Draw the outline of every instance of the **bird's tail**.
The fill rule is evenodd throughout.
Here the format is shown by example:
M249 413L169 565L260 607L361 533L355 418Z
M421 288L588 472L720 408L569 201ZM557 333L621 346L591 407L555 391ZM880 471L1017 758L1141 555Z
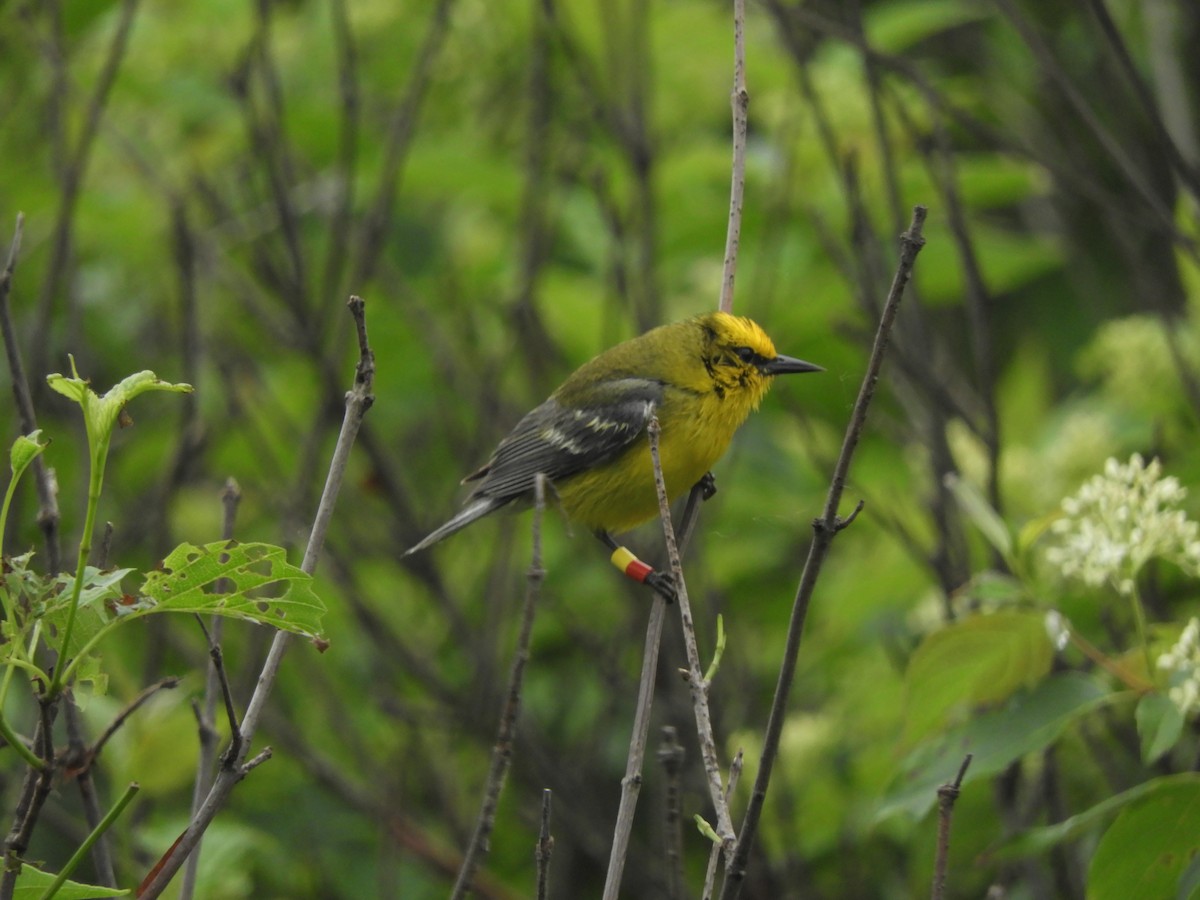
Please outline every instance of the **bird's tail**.
M407 556L427 548L502 506L506 501L488 496L480 496L471 500L452 518L405 552L403 556Z

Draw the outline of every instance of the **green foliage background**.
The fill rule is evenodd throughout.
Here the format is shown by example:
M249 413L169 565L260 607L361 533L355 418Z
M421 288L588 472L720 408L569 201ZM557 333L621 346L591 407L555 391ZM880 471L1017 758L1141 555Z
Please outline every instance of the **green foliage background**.
M293 649L260 738L277 752L244 783L205 841L201 897L441 897L476 814L513 644L530 545L527 514L483 522L424 556L401 560L402 551L457 507L459 484L521 414L589 356L652 325L715 307L729 199L731 10L707 0L546 2L241 0L0 3L0 234L26 215L10 305L58 482L67 557L82 525L87 451L71 409L43 385L70 353L99 390L143 367L197 388L190 398L147 398L114 442L101 515L114 524L110 563L150 569L177 543L217 540L225 478L241 485L237 538L302 549L355 359L345 295L363 295L378 366L376 394L318 573L331 649ZM779 383L722 463L685 571L708 649L721 612L730 640L711 698L725 761L743 747L752 780L796 582L912 204L930 207L926 242L847 496L867 508L838 541L815 597L748 897L908 897L928 890L935 842L934 791L969 746L981 755L955 810L950 895L1109 896L1086 876L1110 820L1093 817L1062 842L995 850L1152 778L1190 770L1198 753L1192 723L1157 763L1142 761L1132 693L1072 649L1055 655L1040 622L1054 606L1111 659L1135 647L1128 605L1040 574L1018 582L943 478L956 473L1015 535L1029 533L1110 456L1155 455L1186 485L1199 484L1196 208L1197 8L1185 2L1085 4L894 0L847 5L768 2L750 7L746 32L751 107L745 208L735 310L764 324L781 351L820 363L828 373ZM647 607L645 594L617 579L593 540L547 516L546 568L516 752L479 894L529 897L542 788L554 791L552 896L598 895L622 776ZM187 821L197 738L189 703L203 691L205 647L199 628L185 621L139 625L106 649L109 689L84 710L95 731L147 683L170 673L186 679L128 722L104 751L105 789L137 779L144 789L117 840L120 875L134 884ZM708 812L677 633L668 632L655 720L678 728L687 747L683 813ZM625 887L627 896L664 897L662 771L649 765ZM1163 650L1197 606L1194 583L1165 565L1146 573L1145 604ZM225 652L239 699L249 695L269 635L248 625L227 628ZM33 852L53 861L77 840L78 803L64 784ZM41 547L35 495L25 486L4 542L7 554ZM687 883L697 892L708 848L685 828ZM984 634L979 654L962 653L961 628ZM657 559L654 527L631 539ZM1153 829L1153 810L1123 827Z

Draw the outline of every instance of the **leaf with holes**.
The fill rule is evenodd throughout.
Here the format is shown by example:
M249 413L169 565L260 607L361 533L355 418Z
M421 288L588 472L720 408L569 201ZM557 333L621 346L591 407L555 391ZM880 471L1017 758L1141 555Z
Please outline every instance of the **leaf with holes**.
M270 544L224 541L198 546L183 543L169 554L159 570L147 575L140 596L121 611L127 617L137 617L156 612L185 612L220 615L252 621L316 640L323 640L321 620L325 607L313 591L311 576L287 562L284 549Z

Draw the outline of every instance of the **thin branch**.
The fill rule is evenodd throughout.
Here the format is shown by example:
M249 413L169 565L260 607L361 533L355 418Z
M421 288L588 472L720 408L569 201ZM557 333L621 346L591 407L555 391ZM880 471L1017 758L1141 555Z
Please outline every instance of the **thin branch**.
M215 717L218 692L222 698L231 735L230 748L241 745L241 735L232 693L224 666L221 645L224 623L224 617L213 615L209 630L204 629L203 620L196 618L205 634L209 649L210 663L207 671L203 709L196 705L200 749L192 798L191 815L196 815L211 785L216 757L216 749L219 736L215 726ZM221 494L223 512L222 539L227 540L233 539L236 514L241 498L240 488L236 480L231 477L226 481ZM194 850L188 858L180 891L180 900L189 900L194 894L202 843L198 841ZM221 592L228 590L228 580L222 578L216 589Z
M657 756L665 774L664 824L666 895L671 900L681 897L683 888L681 811L680 804L680 773L685 756L684 747L678 742L676 729L670 725L662 728L662 739Z
M181 679L175 675L160 680L144 689L118 713L96 740L88 752L89 758L88 763L89 767L96 757L100 754L107 743L113 736L136 711L160 691L173 689L179 685Z
M950 830L953 808L958 797L963 779L972 760L972 754L967 753L954 781L940 786L937 791L938 803L938 834L933 882L931 896L932 900L943 900L947 873Z
M0 328L2 332L16 407L20 421L22 433L27 435L38 429L33 401L11 315L9 299L23 235L24 214L18 212L6 265L0 276ZM47 467L40 453L33 461L34 480L40 506L37 520L45 538L48 572L57 573L61 567L58 533L59 513L57 501L57 484L52 470Z
M554 843L550 830L550 820L552 793L550 789L543 789L539 834L535 850L535 859L537 871L537 887L536 894L537 900L548 900L549 869Z
M532 553L527 575L527 587L523 606L521 624L510 672L507 696L501 716L480 812L451 896L452 900L460 900L470 889L475 871L488 843L494 825L497 806L511 762L525 668L529 658L529 650L536 607L545 573L542 564L542 543L541 526L545 503L546 478L540 474L535 479L535 500L532 524Z
M642 768L650 725L650 719L662 630L665 619L666 603L662 595L654 591L647 628L637 702L627 761L626 771L621 783L622 789L602 900L616 900L620 895L620 884L628 850L636 805L642 781Z
M692 699L702 760L706 774L710 796L717 818L716 830L727 853L732 853L736 838L726 800L708 703L708 685L704 678L703 668L698 649L690 604L670 516L669 502L662 471L659 449L660 426L657 417L652 417L647 429L662 524L680 616L685 648L688 661L688 682Z
M33 348L33 370L39 372L45 370L50 342L49 338L56 297L69 272L75 211L101 120L127 48L139 0L124 0L118 21L101 70L94 80L94 86L83 116L83 123L74 147L67 150L61 174L61 188L51 240L50 255L38 302L37 315L31 344Z
M865 425L867 412L875 391L890 335L904 290L910 280L914 263L924 243L922 231L927 211L924 206L916 206L908 231L902 234L900 260L883 311L873 347L833 474L822 516L813 522L814 536L794 600L779 676L764 738L762 756L733 857L728 865L721 900L737 900L744 882L749 855L755 841L773 766L777 756L806 616L816 582L833 539L857 514L860 504L851 517L842 519L838 512L852 458Z
M745 161L748 121L749 96L745 80L745 49L744 36L745 0L734 0L734 82L731 98L733 121L733 153L730 204L719 306L719 311L732 312L737 257L740 241L745 179Z
M20 870L22 858L26 852L42 808L52 789L55 771L55 753L53 743L53 724L58 707L57 701L37 697L39 715L33 742L33 750L44 763L40 769L28 767L14 813L12 826L4 844L4 870L0 882L0 900L13 900L17 876Z
M152 900L161 894L198 842L218 812L226 803L234 787L254 767L267 758L263 753L249 762L243 762L277 677L283 656L290 643L290 634L281 631L276 633L242 721L243 746L240 756L221 768L207 796L185 831L154 868L141 887L139 895L140 900ZM354 442L363 419L374 400L372 392L375 368L374 355L366 339L364 300L352 295L348 305L358 333L360 355L356 370L353 388L346 394L346 410L338 440L334 450L322 496L314 520L301 569L310 575L314 572L323 546Z
M721 856L721 845L714 843L709 858L702 896L702 900L711 900L714 892L716 874ZM743 770L744 760L743 750L739 749L730 765L730 772L725 795L727 803L731 800Z

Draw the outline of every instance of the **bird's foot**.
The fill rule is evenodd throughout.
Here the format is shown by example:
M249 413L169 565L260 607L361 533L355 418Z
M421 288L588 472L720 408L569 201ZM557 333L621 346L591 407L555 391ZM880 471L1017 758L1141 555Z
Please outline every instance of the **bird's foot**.
M673 579L670 575L652 569L643 579L643 583L649 586L669 604L675 603L677 594Z

